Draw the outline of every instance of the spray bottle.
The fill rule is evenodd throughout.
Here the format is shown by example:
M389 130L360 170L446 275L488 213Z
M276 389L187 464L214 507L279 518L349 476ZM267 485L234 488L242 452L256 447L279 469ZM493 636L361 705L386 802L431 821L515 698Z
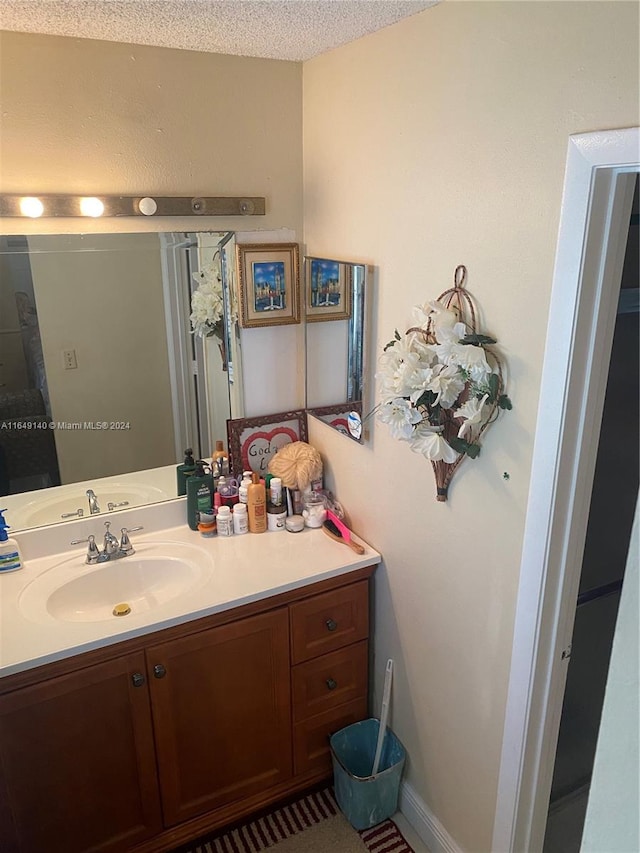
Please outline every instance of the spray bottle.
M17 570L23 568L23 563L18 544L16 540L9 537L6 531L9 528L2 514L7 510L0 510L0 574Z

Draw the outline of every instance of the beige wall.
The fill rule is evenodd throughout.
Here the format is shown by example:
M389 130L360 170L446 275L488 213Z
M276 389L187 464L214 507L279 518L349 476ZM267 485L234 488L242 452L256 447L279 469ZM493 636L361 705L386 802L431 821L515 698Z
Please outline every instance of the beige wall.
M468 286L481 306L481 325L497 338L508 367L506 382L515 407L486 433L480 458L463 462L453 481L448 504L437 503L431 465L389 436L386 427L371 420L371 440L361 448L313 420L309 437L329 462L331 482L350 513L353 527L382 552L385 562L376 575L376 708L387 657L396 660L392 726L409 750L407 781L465 851L490 851L519 569L568 134L638 124L638 6L630 3L445 2L403 22L304 64L304 217L306 250L312 255L359 259L376 265L373 356L377 357L397 326L405 329L412 306L433 298L450 286L456 264L468 266Z
M266 217L205 217L197 220L199 230L237 230L289 227L301 232L301 66L297 63L227 56L80 39L1 32L0 37L0 191L5 192L179 195L254 195L267 197ZM183 230L184 220L166 218L156 221L137 216L112 223L82 220L20 221L23 231L32 231ZM0 223L3 233L13 233L15 219Z

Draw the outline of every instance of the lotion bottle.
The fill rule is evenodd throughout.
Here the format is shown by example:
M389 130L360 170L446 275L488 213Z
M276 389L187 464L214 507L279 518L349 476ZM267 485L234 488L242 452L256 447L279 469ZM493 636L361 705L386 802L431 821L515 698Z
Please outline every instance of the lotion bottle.
M177 495L182 496L186 495L186 485L187 479L196 471L196 464L193 455L193 451L190 447L184 451L185 455L184 462L180 465L177 466Z
M261 533L267 531L266 500L266 494L265 485L260 480L260 476L258 472L252 472L252 482L247 489L247 506L249 526L249 532L254 533Z
M200 512L210 514L213 504L214 487L213 477L210 471L206 472L205 468L209 468L208 464L199 459L196 463L196 471L188 478L186 486L187 494L187 520L190 528L194 531L198 529L199 516Z
M16 540L9 537L6 531L8 527L2 513L7 510L0 510L0 574L18 570L24 567L18 544Z

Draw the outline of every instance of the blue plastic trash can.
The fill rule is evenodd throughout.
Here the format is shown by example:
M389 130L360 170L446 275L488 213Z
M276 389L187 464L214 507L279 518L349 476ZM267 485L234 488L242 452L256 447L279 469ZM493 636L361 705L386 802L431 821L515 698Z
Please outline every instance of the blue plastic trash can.
M392 731L387 728L378 771L375 776L371 775L376 749L379 726L379 719L371 718L345 727L331 736L330 741L334 773L335 798L342 812L356 830L368 829L392 816L397 810L400 780L406 757L405 749Z

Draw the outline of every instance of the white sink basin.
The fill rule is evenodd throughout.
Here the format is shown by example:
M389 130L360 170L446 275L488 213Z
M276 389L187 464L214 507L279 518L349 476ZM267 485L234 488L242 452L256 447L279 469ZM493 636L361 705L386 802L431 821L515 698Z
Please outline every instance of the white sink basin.
M78 509L82 509L84 518L90 516L88 499L85 492L74 490L68 493L51 496L41 492L31 500L23 504L15 514L14 527L26 528L56 523L62 520L64 515L74 515ZM108 490L95 486L102 516L109 513L108 504L112 503L116 505L124 503L132 507L169 499L174 496L157 487L144 484L131 484L122 482L110 484Z
M155 543L142 545L134 554L127 557L94 565L87 565L80 554L62 561L44 572L27 585L19 597L19 606L24 615L33 621L94 622L127 618L159 608L198 588L208 581L213 564L210 553L200 548L179 543ZM127 605L129 610L123 617L114 614L115 605Z

